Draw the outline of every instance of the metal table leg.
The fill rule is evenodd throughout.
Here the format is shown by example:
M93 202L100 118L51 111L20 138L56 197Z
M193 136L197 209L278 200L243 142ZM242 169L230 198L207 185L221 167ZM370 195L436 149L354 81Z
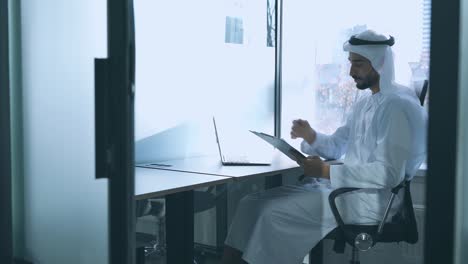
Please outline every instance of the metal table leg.
M166 228L167 262L169 264L192 264L194 255L193 251L194 239L194 192L192 190L183 192L171 194L166 196Z

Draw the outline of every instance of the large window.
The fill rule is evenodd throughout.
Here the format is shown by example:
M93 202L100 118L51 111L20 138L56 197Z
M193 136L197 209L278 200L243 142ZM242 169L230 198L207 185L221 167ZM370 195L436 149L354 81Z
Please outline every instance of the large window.
M341 1L337 0L321 1L313 0L311 1L284 1L283 20L282 110L282 134L284 138L288 138L292 120L299 118L307 119L311 125L319 131L325 133L332 133L345 121L350 108L359 96L353 80L348 75L349 71L348 54L342 50L343 43L352 35L367 29L371 29L394 36L396 40L393 50L395 55L396 81L411 88L418 92L428 77L429 54L430 0L417 0L413 1L397 0L393 1L373 0ZM294 144L299 144L298 140L290 141Z
M206 149L206 142L213 142L213 132L210 123L212 116L217 116L219 122L226 124L222 130L237 135L238 131L253 129L273 134L274 126L275 13L274 0L257 1L239 0L203 0L199 1L181 0L167 1L135 0L136 36L136 126L135 137L136 141L159 134L174 134L187 138L191 132L200 151ZM418 93L428 76L431 0L397 1L370 0L344 1L333 0L327 1L283 1L282 58L282 94L281 135L288 140L292 120L299 118L307 119L315 129L324 133L331 133L345 121L351 107L360 95L349 75L348 53L342 51L342 44L352 35L367 29L371 29L394 36L397 43L393 46L396 66L396 81L409 87ZM189 123L201 124L196 133L183 126ZM191 146L190 142L184 141L184 147ZM300 142L289 140L296 146ZM185 130L175 133L171 130Z
M275 59L274 26L272 18L274 6L270 7L266 1L226 0L203 0L199 1L185 0L158 1L152 0L135 0L136 48L136 76L135 135L137 141L152 136L189 124L197 124L205 130L197 134L196 143L201 146L200 150L206 149L206 142L215 143L211 117L216 116L221 126L225 124L223 132L252 129L273 133L274 129L274 79ZM175 143L181 137L173 139Z

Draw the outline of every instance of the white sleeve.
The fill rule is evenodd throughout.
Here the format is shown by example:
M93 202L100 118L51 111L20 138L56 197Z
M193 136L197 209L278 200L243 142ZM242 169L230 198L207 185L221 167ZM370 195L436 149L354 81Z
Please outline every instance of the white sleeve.
M348 146L348 138L349 140L351 126L354 122L356 111L356 109L360 109L366 101L362 99L355 103L346 121L345 125L340 127L331 135L327 135L317 132L315 141L311 144L304 140L303 140L301 144L301 148L302 152L313 156L317 155L322 157L326 159L337 159L341 158L346 151Z
M377 139L375 148L371 152L368 163L344 164L330 167L330 178L332 187L336 188L343 187L374 188L390 188L399 184L404 178L406 162L410 158L411 148L411 134L410 125L407 117L402 109L398 107L393 107L383 115L375 125L377 126Z
M315 141L311 144L303 140L301 144L301 150L305 153L311 155L317 155L327 159L339 159L343 155L347 148L347 144L349 136L349 127L346 123L346 125L339 128L331 135L327 135L317 132Z

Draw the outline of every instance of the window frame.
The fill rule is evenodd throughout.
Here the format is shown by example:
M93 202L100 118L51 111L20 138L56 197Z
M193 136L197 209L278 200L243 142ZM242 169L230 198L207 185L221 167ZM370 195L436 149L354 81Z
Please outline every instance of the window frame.
M12 210L12 187L11 164L11 141L10 106L9 53L9 0L0 0L0 87L3 87L0 90L0 138L0 161L0 213L0 235L0 258L1 262L10 263L13 257Z

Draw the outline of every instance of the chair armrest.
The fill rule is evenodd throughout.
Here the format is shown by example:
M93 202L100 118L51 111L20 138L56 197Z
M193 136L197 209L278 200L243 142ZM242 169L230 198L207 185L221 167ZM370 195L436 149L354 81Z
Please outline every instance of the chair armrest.
M336 198L341 195L349 192L359 190L366 189L370 190L379 188L361 188L345 187L336 189L330 193L329 197L329 203L333 214L340 228L344 228L345 225L339 212L336 205ZM378 234L380 234L382 230L383 225L385 222L394 199L396 195L397 195L401 188L406 187L410 181L405 180L395 187L391 189L392 194L387 203L386 211L385 211L384 215L379 223Z
M340 214L338 210L336 205L336 201L335 201L337 197L345 193L362 189L363 188L359 188L343 187L345 188L340 188L336 189L330 193L329 198L328 196L330 206L335 219L340 227L344 227L344 223Z
M391 189L391 192L395 194L399 194L398 193L400 189L405 187L410 184L410 180L403 180L400 184L395 187Z

